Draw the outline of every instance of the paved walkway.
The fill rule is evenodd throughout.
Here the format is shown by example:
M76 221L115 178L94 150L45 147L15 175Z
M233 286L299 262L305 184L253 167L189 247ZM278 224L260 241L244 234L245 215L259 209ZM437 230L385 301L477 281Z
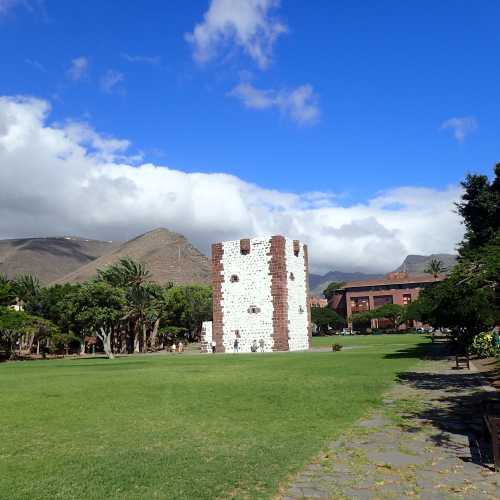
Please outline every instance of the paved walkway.
M406 373L387 395L382 408L363 420L359 421L349 434L330 445L328 451L308 466L291 482L280 498L288 500L302 498L404 499L408 498L437 499L471 498L476 499L500 499L500 474L493 471L488 440L485 436L478 404L485 395L484 378L475 370L454 370L451 359L423 361L415 371Z

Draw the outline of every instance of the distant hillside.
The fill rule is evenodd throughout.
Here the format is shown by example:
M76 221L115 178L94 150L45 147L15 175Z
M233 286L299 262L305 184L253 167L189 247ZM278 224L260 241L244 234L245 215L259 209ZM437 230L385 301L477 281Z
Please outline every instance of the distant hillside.
M410 274L423 274L429 265L432 259L436 259L441 261L447 270L451 270L456 264L457 256L450 254L432 254L428 256L418 255L408 255L400 266L394 272L406 272Z
M331 271L324 275L310 274L309 278L310 290L310 295L321 297L324 289L332 282L343 282L370 279L375 279L383 277L383 274L370 274L358 272L351 272Z
M135 238L121 245L112 251L57 280L58 283L73 282L82 282L95 277L98 269L103 268L118 261L122 257L130 257L145 264L152 275L152 279L162 284L172 281L180 284L211 283L211 265L209 259L199 251L182 235L163 229L157 229Z
M30 273L36 275L42 283L47 284L67 274L92 261L117 247L120 243L85 239L73 237L49 237L45 238L33 238L0 240L0 273L5 274L10 278L14 278L17 274Z

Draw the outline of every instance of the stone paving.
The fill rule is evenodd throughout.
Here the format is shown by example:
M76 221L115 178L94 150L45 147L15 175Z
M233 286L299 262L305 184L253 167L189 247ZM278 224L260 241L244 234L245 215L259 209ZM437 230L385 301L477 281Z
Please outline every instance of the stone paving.
M302 498L363 499L457 499L461 498L488 499L500 499L500 473L494 473L488 439L485 434L479 403L485 396L486 380L472 367L472 371L452 369L453 361L445 358L421 363L416 370L401 375L400 380L385 396L383 407L357 423L352 430L337 441L331 443L326 451L293 479L278 498L289 500Z

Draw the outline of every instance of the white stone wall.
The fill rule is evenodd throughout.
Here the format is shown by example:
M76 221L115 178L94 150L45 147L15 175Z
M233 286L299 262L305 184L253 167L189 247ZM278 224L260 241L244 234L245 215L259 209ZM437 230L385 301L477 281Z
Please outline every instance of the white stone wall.
M287 272L288 306L289 351L306 350L309 348L308 330L308 313L307 309L308 305L306 282L306 274L303 245L301 244L298 256L294 255L293 240L286 239L285 248L285 257Z
M212 352L212 346L211 348L212 340L212 321L206 321L202 323L201 338L201 352Z
M270 251L270 238L256 238L250 240L250 253L246 255L240 253L240 240L224 242L222 259L224 279L222 286L223 342L226 352L233 352L235 331L239 329L239 352L251 352L251 345L255 339L260 350L259 342L262 338L265 343L265 352L273 351L273 305L271 291L271 277L269 273ZM248 313L249 306L256 306L261 310L257 313ZM231 282L231 275L235 275L239 278L237 282Z

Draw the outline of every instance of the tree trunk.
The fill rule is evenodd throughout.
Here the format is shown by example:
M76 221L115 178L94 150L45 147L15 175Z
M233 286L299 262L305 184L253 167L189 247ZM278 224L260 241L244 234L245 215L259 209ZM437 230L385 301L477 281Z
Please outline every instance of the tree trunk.
M85 355L85 339L82 339L80 342L80 355Z
M111 348L111 332L107 333L102 327L98 336L99 336L103 343L104 350L109 359L114 359L114 355Z
M155 322L153 328L150 340L150 345L153 351L154 349L155 351L157 344L157 338L160 322L160 318L158 318Z
M139 333L137 326L134 329L135 333L134 334L134 353L136 353L140 352Z
M143 321L142 327L142 331L143 343L142 347L143 349L143 353L147 353L147 332L145 323Z
M36 355L39 356L40 354L40 341L38 340L37 342Z

